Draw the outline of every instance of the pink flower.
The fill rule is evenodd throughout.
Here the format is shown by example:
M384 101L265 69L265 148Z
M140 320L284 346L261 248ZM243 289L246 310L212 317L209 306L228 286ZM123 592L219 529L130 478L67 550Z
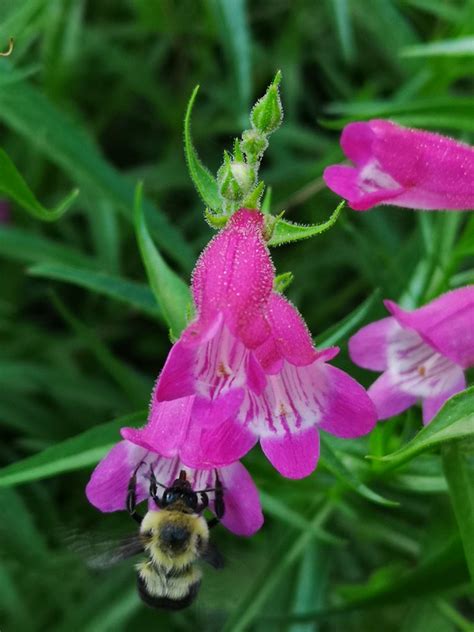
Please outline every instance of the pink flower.
M194 273L192 288L198 315L171 350L153 395L148 426L141 430L123 430L123 436L145 446L151 438L158 452L169 457L178 455L188 466L203 467L228 464L239 459L260 439L261 447L271 462L282 475L293 478L305 477L316 468L319 452L318 428L347 439L370 432L376 421L375 410L364 389L344 372L325 363L337 354L337 347L317 352L305 324L298 312L285 298L273 291L274 270L263 236L264 216L256 211L241 209L229 220L228 226L212 240L199 259Z
M356 166L331 165L324 172L324 180L329 188L347 200L352 209L363 211L380 204L386 204L417 209L434 210L463 210L474 209L474 148L438 134L402 127L390 121L377 119L367 122L358 122L347 125L342 132L341 145L346 155Z
M95 469L86 488L86 494L89 502L103 512L111 512L126 509L127 488L130 480L138 465L142 463L137 472L137 503L149 499L149 510L156 510L156 504L149 498L150 466L159 484L166 486L170 486L182 470L186 471L187 477L194 491L215 487L216 470L202 470L188 468L176 457L171 459L161 456L154 451L143 448L129 441L124 440L116 444ZM259 530L264 522L257 490L249 474L243 465L237 462L216 471L224 489L225 512L221 521L224 526L237 535L249 536ZM210 503L209 508L214 511L213 493L209 491Z
M365 368L384 372L373 384L368 391L376 407L379 419L385 419L400 413L420 400L422 401L424 425L430 421L448 398L467 387L463 371L474 365L474 286L468 286L442 295L423 307L407 312L391 301L385 301L385 305L392 315L364 327L352 337L349 343L350 356L355 363Z

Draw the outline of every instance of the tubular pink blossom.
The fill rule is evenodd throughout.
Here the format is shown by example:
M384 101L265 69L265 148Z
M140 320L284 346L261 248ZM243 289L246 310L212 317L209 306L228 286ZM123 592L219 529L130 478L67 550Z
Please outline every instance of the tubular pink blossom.
M376 420L373 404L362 387L345 373L325 364L339 352L336 347L317 352L302 317L291 303L272 290L274 277L273 266L263 236L263 214L243 208L232 216L227 227L214 238L199 259L193 278L193 292L197 308L197 319L191 323L171 350L155 389L148 424L140 433L142 438L153 432L156 450L168 456L177 455L190 467L222 466L239 458L260 438L265 453L275 467L285 476L296 478L308 475L316 467L319 451L318 426L340 437L357 437L370 431ZM155 434L154 422L172 402L192 400L191 409L178 421L173 413ZM173 434L181 439L169 439L173 424L177 427Z
M194 490L210 488L215 487L216 469L192 469L183 464L178 457L167 458L158 454L149 447L145 448L130 441L124 440L115 445L94 470L86 488L86 494L90 503L103 512L126 510L127 487L131 477L139 464L144 463L137 471L137 499L139 503L149 498L149 475L151 466L158 482L168 487L178 477L180 470L185 470L189 481ZM221 521L224 526L237 535L250 536L260 529L263 523L263 516L257 490L248 472L241 463L237 462L217 470L224 489L225 514ZM153 501L149 499L149 510L158 510ZM210 492L210 509L214 512L214 501Z
M370 324L359 331L349 341L350 356L355 363L365 368L384 371L368 390L377 410L379 419L385 419L401 412L421 400L423 405L423 420L425 424L431 420L448 398L465 388L464 370L474 365L474 286L467 286L444 294L423 307L407 312L391 301L385 301L386 308L394 315Z
M358 122L347 125L341 134L341 145L345 154L356 166L333 165L325 169L323 177L328 187L346 200L353 209L363 211L380 204L388 204L415 209L434 210L474 210L474 147L435 133L403 127L387 120L375 119L367 122Z

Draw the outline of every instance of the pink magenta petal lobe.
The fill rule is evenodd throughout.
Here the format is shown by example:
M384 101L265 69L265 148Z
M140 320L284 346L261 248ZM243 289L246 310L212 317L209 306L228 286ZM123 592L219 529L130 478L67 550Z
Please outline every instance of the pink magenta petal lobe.
M368 369L378 371L383 371L387 369L388 365L388 345L390 333L395 323L393 318L389 317L374 322L360 329L349 341L349 353L352 361L359 366Z
M305 477L312 473L316 468L319 457L319 435L315 426L299 432L294 432L283 435L269 435L261 438L261 446L264 453L275 468L282 476L293 479L297 479Z
M401 325L414 330L430 345L436 350L464 368L467 368L474 365L474 285L450 291L444 294L422 307L412 311L405 311L392 301L385 301L385 305Z
M225 512L222 522L225 527L237 535L242 536L251 536L261 528L264 520L258 493L257 489L250 475L244 466L241 463L237 462L229 466L219 470L219 475L224 487Z
M447 391L436 396L424 398L422 403L423 417L423 423L424 425L428 424L439 411L447 399L466 388L466 382L465 377L463 374L455 385L454 385Z
M324 364L320 369L324 375L326 393L324 399L323 414L319 426L323 430L340 438L355 438L369 433L375 426L377 419L375 408L365 389L355 380L343 371L330 365Z
M398 385L394 383L392 377L386 371L371 385L367 392L374 404L378 415L378 419L386 419L399 414L407 409L416 403L418 399L416 396L403 392Z
M126 441L121 441L115 445L96 467L86 487L86 495L90 503L103 512L111 512L125 509L128 484L136 466L147 454L146 450ZM139 502L147 496L146 488L140 479L137 484L138 498Z

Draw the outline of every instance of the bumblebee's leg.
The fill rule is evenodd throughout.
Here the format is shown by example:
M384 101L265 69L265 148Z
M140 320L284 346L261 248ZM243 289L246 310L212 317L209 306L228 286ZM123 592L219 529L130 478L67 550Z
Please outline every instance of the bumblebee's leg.
M137 501L136 490L137 474L139 469L143 463L142 461L135 469L131 478L128 484L128 487L126 501L126 507L128 512L133 519L139 524L141 524L143 517L136 512L136 499Z
M200 514L201 513L208 507L209 503L209 498L206 492L200 492L201 501L202 502L197 505L196 509L196 513Z
M157 490L158 484L151 464L150 467L150 484L149 493L151 497L157 506L161 509L163 506L161 500L157 494Z
M208 527L212 528L218 524L224 515L225 513L224 492L223 488L222 483L219 478L218 472L219 471L215 470L215 488L214 511L216 517L208 521Z

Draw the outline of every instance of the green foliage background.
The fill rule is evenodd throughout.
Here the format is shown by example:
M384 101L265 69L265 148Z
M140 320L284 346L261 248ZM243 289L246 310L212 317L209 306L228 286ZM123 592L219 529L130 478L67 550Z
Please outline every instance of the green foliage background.
M0 227L0 463L0 627L2 631L95 632L130 630L240 630L300 632L380 629L407 632L473 630L474 604L468 567L474 575L474 404L470 390L449 403L426 434L417 409L379 425L370 437L351 443L326 438L318 471L297 483L282 479L255 449L245 460L261 491L267 524L250 540L238 539L221 529L214 535L228 562L224 572L206 571L200 598L189 611L171 615L148 610L136 597L131 563L107 572L93 572L68 549L66 532L102 531L105 535L134 529L125 515L101 515L87 504L83 490L93 466L117 439L120 425L144 423L151 387L170 345L165 315L148 284L133 225L134 184L145 182L144 214L154 243L171 268L187 282L196 257L213 232L203 221L203 206L189 178L183 154L183 117L193 87L202 85L193 113L193 138L203 160L215 172L233 137L248 125L249 108L281 68L285 122L271 140L261 174L273 190L273 212L285 209L288 220L311 223L326 221L338 201L321 180L322 168L342 159L337 137L345 122L382 116L474 142L474 2L465 0L277 0L252 3L239 0L0 0L0 43L16 38L13 56L0 62L0 181L0 194L15 200L10 224ZM300 309L320 344L340 343L343 352L336 362L368 386L374 376L349 364L346 345L349 335L362 325L384 314L380 298L389 296L411 308L450 288L474 282L474 216L460 213L420 213L385 207L365 214L344 210L335 227L317 238L273 250L278 272L292 271L296 278L287 293ZM56 222L43 222L66 197L77 187L81 192L69 211ZM402 455L382 461L364 459L367 454L380 457L400 449ZM10 158L28 185L18 183Z

